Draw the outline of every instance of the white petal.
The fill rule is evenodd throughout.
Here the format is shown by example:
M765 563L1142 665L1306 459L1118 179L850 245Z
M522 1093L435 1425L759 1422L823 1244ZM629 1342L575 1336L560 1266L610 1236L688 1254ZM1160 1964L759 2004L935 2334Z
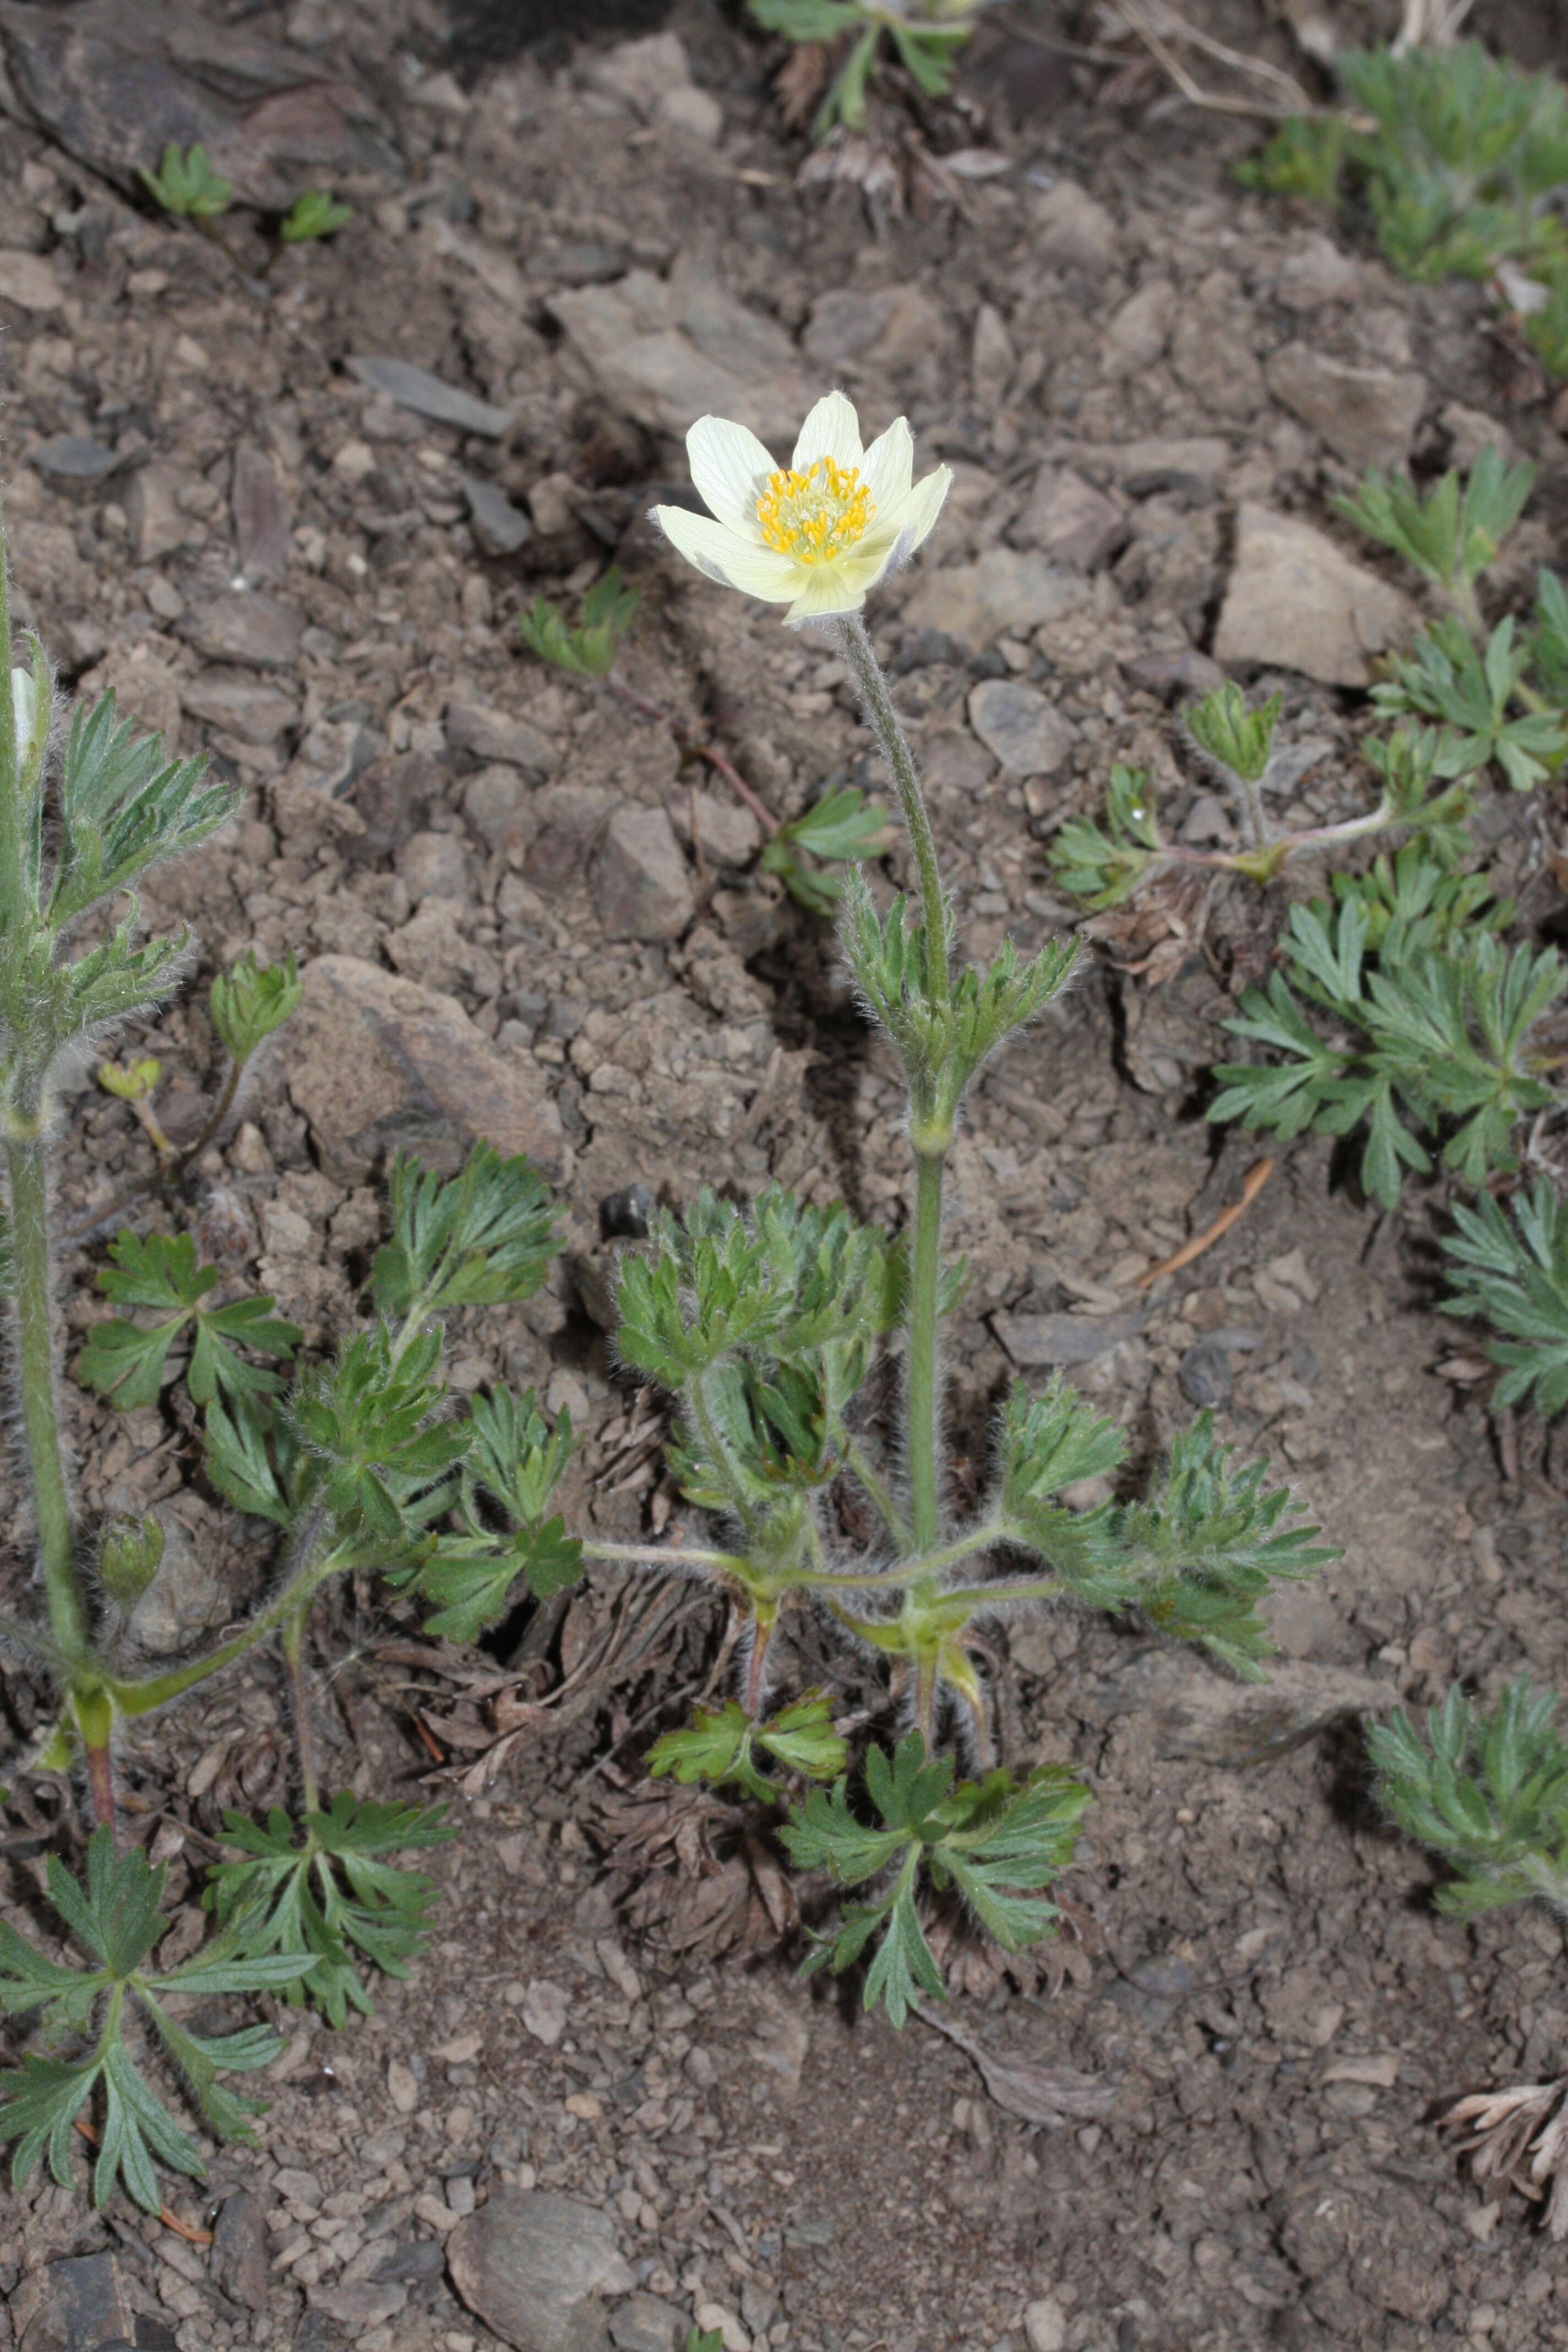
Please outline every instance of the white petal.
M11 676L16 761L19 768L25 767L32 747L37 717L35 681L31 669L16 666Z
M802 425L792 458L793 469L804 472L817 459L829 456L842 466L858 467L861 464L862 451L857 412L844 394L836 391L826 395L814 405Z
M763 485L774 467L773 458L757 436L737 423L708 415L694 424L686 436L691 480L713 514L721 521L754 541L761 539L756 510Z
M707 577L768 602L789 602L798 593L803 568L782 554L755 545L721 522L678 508L661 507L653 509L653 519L677 550Z
M841 562L803 568L804 578L785 620L791 626L805 620L858 610L864 603L864 588L856 583Z
M860 468L862 478L869 488L877 514L901 502L910 493L912 478L913 438L906 420L899 417L866 451Z
M908 560L930 534L939 516L952 479L951 469L942 466L916 484L896 514L899 541L893 562L895 566Z

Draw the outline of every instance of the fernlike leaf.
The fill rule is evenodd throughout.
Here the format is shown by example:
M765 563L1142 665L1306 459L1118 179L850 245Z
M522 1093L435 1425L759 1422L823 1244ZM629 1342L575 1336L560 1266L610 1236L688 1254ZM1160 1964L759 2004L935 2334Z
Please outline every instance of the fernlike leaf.
M32 1952L14 1928L0 1933L0 2005L14 2013L37 2009L44 2033L52 2042L97 2032L93 2046L79 2056L24 2054L20 2069L0 2076L0 2139L16 2141L11 2177L18 2189L46 2151L54 2179L69 2187L72 2126L95 2089L102 2086L103 2108L93 2179L93 2201L101 2208L119 2185L150 2212L161 2210L160 2163L199 2179L203 2168L195 2147L142 2074L123 2036L128 2007L139 2008L177 2064L197 2111L221 2135L245 2138L254 2103L235 2098L216 2080L220 2071L248 2071L269 2064L283 2045L269 2028L205 2041L172 2019L163 2004L170 1994L236 1993L283 1990L300 1967L299 1954L247 1952L239 1928L230 1927L183 1966L163 1973L145 1965L171 1922L162 1909L164 1869L152 1870L140 1848L117 1856L111 1831L102 1827L89 1840L84 1879L73 1879L57 1856L47 1866L50 1900L74 1941L93 1964L86 1969L64 1969Z
M1542 1897L1560 1909L1568 1902L1568 1749L1554 1727L1555 1702L1550 1695L1535 1695L1523 1677L1511 1685L1489 1714L1472 1704L1456 1685L1426 1718L1426 1735L1399 1709L1386 1725L1368 1727L1368 1748L1378 1775L1378 1797L1402 1829L1442 1856L1455 1874L1435 1897L1440 1908L1464 1913Z
M429 1173L405 1154L395 1159L389 1177L394 1237L376 1255L372 1273L372 1291L378 1310L388 1318L440 1314L459 1307L519 1302L537 1291L561 1245L554 1230L556 1217L544 1180L525 1157L504 1159L493 1147L477 1144L458 1176L446 1181Z
M1493 1394L1499 1409L1528 1400L1543 1418L1552 1417L1568 1406L1568 1212L1546 1177L1540 1178L1531 1192L1514 1195L1511 1217L1489 1193L1481 1192L1474 1208L1454 1204L1455 1232L1443 1244L1452 1265L1450 1294L1440 1303L1441 1312L1489 1321L1501 1337L1488 1344L1488 1356L1504 1370Z

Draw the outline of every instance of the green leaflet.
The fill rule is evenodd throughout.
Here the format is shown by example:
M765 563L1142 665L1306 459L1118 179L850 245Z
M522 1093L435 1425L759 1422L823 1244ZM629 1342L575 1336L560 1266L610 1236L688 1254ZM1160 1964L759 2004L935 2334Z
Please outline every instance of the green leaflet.
M865 1822L849 1805L847 1780L811 1792L781 1833L793 1859L801 1869L826 1869L838 1885L856 1886L891 1870L897 1872L881 1898L848 1909L834 1934L819 1938L803 1973L826 1965L840 1974L875 1944L864 1987L863 2006L883 2005L896 2028L921 1997L943 1998L942 1978L921 1923L917 1899L922 1870L939 1892L955 1887L991 1934L1007 1949L1021 1949L1047 1933L1058 1914L1042 1892L1070 1861L1078 1822L1089 1801L1089 1791L1059 1768L1040 1767L1018 1783L1005 1771L992 1772L981 1782L953 1782L954 1760L945 1756L927 1761L921 1735L912 1731L900 1741L891 1759L875 1744L867 1753L866 1786L879 1820Z
M1504 1371L1492 1398L1498 1409L1526 1401L1545 1419L1568 1407L1568 1212L1544 1175L1531 1192L1515 1193L1510 1215L1495 1198L1482 1192L1473 1209L1456 1202L1453 1232L1442 1244L1450 1263L1450 1289L1439 1310L1451 1315L1486 1320L1502 1336L1489 1342L1487 1354Z
M1368 1727L1367 1745L1378 1779L1378 1798L1405 1833L1441 1855L1455 1875L1435 1896L1442 1909L1465 1913L1543 1897L1560 1907L1568 1898L1568 1750L1554 1727L1555 1699L1534 1694L1521 1676L1489 1712L1482 1712L1455 1685L1427 1716L1425 1733L1400 1709L1385 1724Z
M166 1869L152 1869L139 1848L117 1858L111 1831L101 1827L89 1840L85 1880L74 1880L55 1855L47 1864L50 1902L89 1965L60 1968L32 1949L14 1927L0 1921L0 2014L36 2014L51 2054L25 2053L19 2069L0 2075L0 2141L13 2141L12 2182L19 2189L42 2156L60 2186L70 2187L74 2124L97 2090L102 2094L102 2119L93 2178L93 2203L103 2207L118 2184L153 2214L163 2204L156 2167L161 2163L199 2179L204 2167L193 2143L142 2074L122 2036L127 2003L137 2009L179 2069L194 2109L220 2137L247 2140L260 2103L228 2092L217 2076L268 2066L283 2045L270 2028L256 2027L215 2039L198 2036L174 2019L164 2005L170 1998L280 1990L299 1973L300 1953L248 1949L243 1919L226 1924L195 1957L167 1972L146 1964L171 1922L161 1907ZM75 2057L58 2054L63 2044L89 2043Z
M392 1865L386 1855L446 1842L456 1834L440 1808L372 1803L342 1790L325 1811L308 1811L300 1825L274 1808L263 1827L233 1811L224 1815L226 1836L241 1858L212 1866L204 1900L225 1929L233 1928L246 1955L293 1957L295 1973L281 1988L295 2006L309 2000L340 2029L350 2007L368 2015L373 2004L358 1971L362 1961L400 1979L425 1941L435 1886L423 1874Z
M238 1350L287 1361L302 1338L299 1328L273 1313L270 1295L256 1295L216 1307L206 1303L221 1278L216 1267L198 1265L191 1236L154 1234L144 1241L123 1230L109 1249L114 1265L99 1273L99 1286L114 1304L157 1317L150 1325L118 1318L93 1327L77 1365L79 1378L123 1410L154 1403L163 1384L171 1349L187 1333L193 1344L184 1377L194 1402L209 1407L221 1394L226 1403L276 1396L284 1385L278 1373L250 1362Z

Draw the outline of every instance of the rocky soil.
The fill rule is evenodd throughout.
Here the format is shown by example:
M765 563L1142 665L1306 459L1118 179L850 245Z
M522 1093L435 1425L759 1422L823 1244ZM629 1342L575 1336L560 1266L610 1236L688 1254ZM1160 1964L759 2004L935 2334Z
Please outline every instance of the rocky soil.
M956 478L939 535L872 616L919 753L972 955L1061 929L1047 846L1121 759L1147 762L1184 839L1221 842L1229 820L1173 723L1172 700L1227 668L1284 694L1291 803L1323 819L1363 805L1352 751L1374 656L1412 626L1411 583L1346 537L1329 502L1370 461L1435 467L1502 440L1541 467L1502 597L1562 545L1568 416L1496 331L1478 289L1408 287L1321 224L1241 195L1226 171L1253 130L1171 105L1159 75L986 36L907 192L808 184L767 86L773 56L718 5L682 0L649 47L603 34L468 70L495 24L390 0L299 0L226 15L348 73L401 163L339 174L353 227L277 260L238 214L230 254L124 199L39 131L11 128L0 161L7 516L17 591L76 693L114 685L125 709L245 785L241 821L146 893L149 918L198 928L204 975L245 949L302 959L306 999L175 1209L229 1274L272 1290L319 1348L349 1320L384 1215L378 1173L398 1144L449 1168L477 1134L533 1155L562 1187L570 1248L538 1300L462 1319L456 1384L531 1383L588 1432L564 1496L569 1520L618 1537L679 1527L654 1403L616 1374L605 1331L612 1265L647 1199L779 1181L896 1223L907 1182L894 1070L849 1003L827 931L757 872L758 824L662 726L530 660L511 624L539 590L572 602L614 559L643 593L622 674L722 751L778 816L877 772L839 663L679 565L643 518L686 484L679 435L711 408L784 442L818 389L840 382L876 426L901 411ZM1052 1619L997 1659L1010 1755L1072 1760L1095 1791L1054 1964L1010 1980L970 1955L953 2020L986 2056L1095 2075L1105 2111L1027 2123L951 2040L858 2017L843 1988L794 1981L775 1863L639 1773L647 1741L708 1683L721 1629L700 1593L590 1580L562 1616L464 1657L368 1590L318 1630L318 1727L335 1782L456 1804L430 1952L340 2034L288 2010L258 2150L222 2152L174 2213L212 2242L34 2180L0 2212L0 2329L26 2352L293 2346L300 2352L679 2352L694 2320L747 2352L1168 2352L1568 2344L1568 2271L1520 2207L1484 2201L1423 2121L1440 2095L1564 2064L1563 1936L1544 1916L1454 1924L1429 1910L1430 1871L1368 1809L1355 1710L1568 1667L1562 1443L1492 1423L1432 1299L1436 1188L1380 1218L1319 1145L1289 1151L1226 1238L1178 1276L1140 1281L1235 1198L1257 1150L1204 1124L1204 1085L1235 990L1266 965L1280 901L1166 897L1104 933L1073 994L984 1078L956 1153L952 1239L974 1273L952 1342L952 1413L973 1483L1003 1384L1065 1362L1149 1461L1199 1406L1289 1478L1344 1557L1274 1610L1282 1667L1263 1700L1123 1626ZM174 1648L229 1618L268 1571L253 1530L204 1489L174 1406L117 1415L69 1390L83 1505L158 1508L169 1538L148 1643ZM289 1800L284 1696L267 1662L147 1733L124 1763L127 1814L193 1901L223 1809ZM61 1130L65 1324L73 1341L102 1311L91 1281L149 1150L124 1108L82 1079ZM163 1059L170 1131L194 1133L221 1061L197 992L127 1044ZM1500 807L1488 846L1531 924L1562 924L1555 808ZM21 1790L3 1863L6 1905L35 1916L45 1846L76 1837L68 1789ZM1205 19L1243 46L1278 37L1237 0ZM26 1733L40 1697L6 1669L9 1736ZM4 1539L18 1592L29 1555L14 1489Z

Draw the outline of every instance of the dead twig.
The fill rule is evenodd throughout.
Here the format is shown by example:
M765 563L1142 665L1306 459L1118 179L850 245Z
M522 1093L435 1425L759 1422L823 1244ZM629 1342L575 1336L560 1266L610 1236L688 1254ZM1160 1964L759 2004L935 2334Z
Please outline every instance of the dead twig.
M1145 1272L1132 1286L1144 1290L1167 1275L1179 1271L1204 1255L1239 1220L1271 1174L1275 1163L1271 1157L1255 1163L1245 1175L1240 1199L1224 1209L1204 1233L1190 1239L1179 1251Z
M997 2105L1032 2124L1058 2129L1070 2122L1090 2121L1110 2113L1118 2095L1113 2084L1070 2068L1055 2066L1015 2055L993 2055L972 2035L918 2000L912 2006L921 2021L953 2043L969 2057L980 2072L989 2096Z
M1273 121L1289 116L1318 117L1331 110L1319 107L1291 75L1265 59L1249 57L1202 32L1159 0L1113 0L1114 7L1189 102L1207 110ZM1185 68L1172 45L1180 41L1275 95L1247 97L1205 89Z

